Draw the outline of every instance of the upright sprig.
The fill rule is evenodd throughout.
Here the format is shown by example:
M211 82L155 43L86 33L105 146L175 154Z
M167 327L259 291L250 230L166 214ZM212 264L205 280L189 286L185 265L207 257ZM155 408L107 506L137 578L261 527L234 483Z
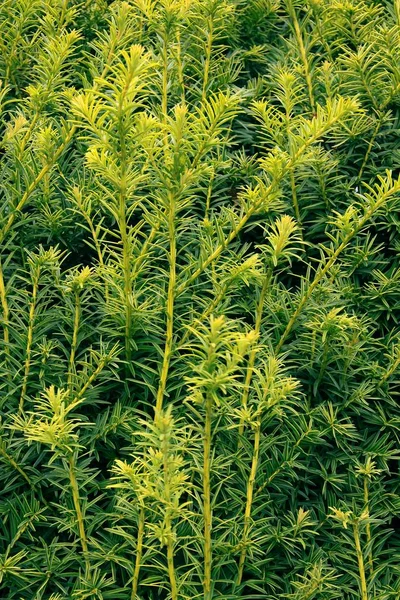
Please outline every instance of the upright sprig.
M144 547L157 540L162 548L166 548L166 569L168 573L171 598L175 600L179 598L180 583L174 556L178 549L179 540L177 532L177 522L188 519L189 513L181 497L188 493L189 475L184 471L185 463L184 452L188 442L188 433L172 416L171 404L165 411L157 411L153 422L142 421L143 431L136 433L143 443L143 451L130 463L118 460L113 467L114 483L109 485L121 491L118 500L119 508L126 518L130 518L129 500L132 495L138 502L136 555L132 583L132 599L137 598L140 572ZM121 527L120 532L125 532Z
M203 447L202 479L203 503L202 507L204 528L203 556L204 560L203 573L203 590L204 600L212 599L214 581L212 576L213 560L212 523L212 486L211 482L212 466L212 427L216 412L223 402L223 396L238 386L237 378L240 366L255 336L255 332L243 333L235 331L230 323L222 317L215 318L211 317L209 332L203 324L201 331L193 331L198 341L198 347L195 347L194 353L197 359L193 364L194 374L188 378L191 394L188 400L195 405L196 414L201 408L204 423L202 427ZM220 360L226 354L226 360Z

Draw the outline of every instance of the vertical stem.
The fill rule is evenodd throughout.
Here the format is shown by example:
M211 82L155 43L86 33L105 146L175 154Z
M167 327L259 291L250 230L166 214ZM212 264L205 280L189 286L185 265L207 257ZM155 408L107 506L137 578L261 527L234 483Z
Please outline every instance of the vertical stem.
M75 361L75 357L78 341L78 335L80 322L81 310L81 306L79 293L77 290L75 293L75 300L74 323L73 332L69 362L68 383L68 387L72 392L72 383L73 375L75 372L75 367L74 365Z
M70 484L71 488L74 506L78 524L79 535L86 566L86 575L90 574L90 568L87 554L88 548L84 524L84 519L79 496L79 488L76 477L76 462L73 454L71 453L68 458Z
M129 238L127 230L125 207L125 195L121 191L120 206L120 230L122 245L122 261L124 284L125 316L125 330L124 334L125 344L125 350L126 358L129 364L131 357L131 322L132 318L131 301L131 270L130 247Z
M301 28L297 17L296 12L291 0L286 0L287 8L288 12L293 23L293 25L297 42L299 48L300 56L304 66L305 76L307 85L310 104L312 111L315 112L315 102L312 82L310 65L308 60L307 53L304 43Z
M162 54L162 61L163 65L162 76L162 113L164 121L166 121L168 104L168 51L168 36L166 31L164 31L163 39Z
M165 392L168 375L170 360L172 352L173 336L174 302L176 281L176 250L175 227L175 199L173 193L169 193L169 208L168 223L169 245L169 277L166 310L166 338L163 357L163 361L156 401L156 412L162 410L163 401ZM167 50L168 38L167 32L165 29L163 39L162 57L163 63L162 96L162 115L165 124L167 120L168 98L168 54ZM165 149L167 147L168 141L167 131L165 131L164 142Z
M185 100L185 87L183 73L183 68L181 54L182 56L181 39L181 35L180 28L178 25L176 35L177 46L176 57L178 74L178 78L181 88L181 100L184 104Z
M263 311L265 298L272 276L272 269L269 268L265 276L256 310L255 327L255 332L258 339L261 328ZM247 407L248 398L250 390L250 386L253 374L256 355L257 353L257 348L253 347L250 353L246 374L246 377L241 401L242 409ZM242 418L239 427L239 439L243 435L244 427L244 422Z
M292 196L292 200L296 219L300 227L302 226L301 219L299 205L297 195L296 185L295 180L293 168L291 168L290 173L290 177Z
M169 38L167 28L167 26L165 26L162 36L162 82L161 105L161 119L164 126L163 142L164 148L164 153L167 153L168 143L167 116L168 110L168 44Z
M167 556L168 570L171 589L171 600L178 600L178 591L175 572L174 561L174 554L173 541L171 527L171 522L170 515L167 515L166 520L166 526L169 531L168 537L167 548Z
M137 544L135 564L134 573L132 583L132 587L131 600L137 600L137 593L141 564L143 549L144 528L145 524L145 511L144 506L141 506L139 511L138 522Z
M363 554L360 541L359 528L358 523L354 523L353 527L354 539L357 556L359 570L360 582L361 600L368 600L368 594L367 587L365 570Z
M69 469L69 475L71 488L74 506L76 513L81 544L82 550L85 554L88 550L86 534L85 532L83 515L80 503L79 490L75 472L76 464L73 455L70 455L68 459Z
M174 544L172 528L171 507L171 501L170 472L169 449L169 437L165 432L163 435L162 447L163 461L164 487L164 495L166 503L165 510L165 526L167 541L167 561L171 592L171 600L178 600L178 595L174 561ZM156 416L162 416L162 413L156 413Z
M242 549L239 561L237 580L237 585L240 585L242 580L244 567L247 553L247 543L251 520L252 505L256 475L259 459L259 452L261 436L261 424L258 420L255 430L254 437L253 455L250 473L247 484L246 501L246 505L244 519L244 526L242 540Z
M175 199L172 192L169 195L169 211L168 226L170 250L169 255L169 279L167 296L166 315L166 337L163 360L162 368L159 386L157 394L156 405L156 411L161 411L166 387L173 342L174 299L175 298L176 276L176 247L175 224Z
M215 175L215 171L213 168L209 181L207 192L206 202L206 206L204 220L207 220L209 217L211 198L212 192Z
M42 184L43 188L43 199L46 203L50 203L50 176L48 171L43 178Z
M211 536L212 526L211 499L210 474L211 472L211 437L212 405L213 402L211 394L207 392L206 401L206 412L205 416L203 468L204 469L203 478L203 500L204 522L204 579L203 583L204 595L204 600L212 600L211 591L212 548L212 540Z
M124 333L125 345L125 352L128 370L131 357L131 320L132 316L131 303L131 253L129 236L127 226L126 211L127 189L127 152L125 136L126 132L126 126L124 122L124 110L125 89L119 101L119 115L118 119L120 150L120 172L119 195L119 206L118 208L119 226L122 248L122 265L124 285L125 319L125 329Z
M296 183L294 173L294 166L290 166L290 181L292 196L292 202L295 215L297 222L301 228L301 219L296 187ZM289 151L291 156L293 156L292 150L291 137L291 127L292 113L288 97L285 102L285 112L286 130L287 140Z
M10 379L12 374L8 368L8 363L10 355L9 340L9 308L7 298L6 290L3 273L2 265L0 260L0 297L3 314L3 329L4 351L6 359L6 364L7 378Z
M35 319L35 315L38 291L39 284L40 270L37 270L34 274L32 297L30 304L27 337L27 341L25 355L24 375L19 405L19 414L23 413L24 400L25 398L31 362L31 353L33 337L33 331Z
M369 494L368 477L364 475L364 501L365 507L369 514ZM370 574L372 577L373 573L373 562L372 547L368 553L368 562ZM366 524L366 531L367 543L370 544L371 540L371 529L370 524L368 521Z
M247 553L247 540L250 527L253 497L256 474L259 460L259 453L261 434L261 423L259 419L256 425L254 436L252 462L249 477L247 482L246 499L246 505L244 517L244 526L242 540L242 547L241 554L239 559L238 572L236 583L239 586L242 580L244 567ZM256 310L255 327L255 331L258 339L261 329L262 319L265 299L272 277L272 268L269 267L264 280ZM257 348L253 347L250 353L242 399L242 407L246 409L253 374ZM239 426L239 445L244 428L244 423L242 419Z
M209 17L207 20L208 29L207 27L207 41L205 53L205 58L204 73L202 93L202 102L206 101L207 94L207 90L209 79L209 73L210 69L212 48L213 36L213 24L212 17Z

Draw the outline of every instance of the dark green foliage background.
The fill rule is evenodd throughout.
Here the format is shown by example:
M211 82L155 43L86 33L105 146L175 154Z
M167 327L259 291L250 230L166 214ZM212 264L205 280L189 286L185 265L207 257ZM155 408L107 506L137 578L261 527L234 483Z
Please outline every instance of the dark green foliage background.
M0 7L0 301L0 463L0 597L8 600L181 599L400 600L399 396L400 200L400 3L365 0L137 0L108 2L101 0L2 0ZM204 558L211 551L211 579ZM211 517L211 540L206 536Z

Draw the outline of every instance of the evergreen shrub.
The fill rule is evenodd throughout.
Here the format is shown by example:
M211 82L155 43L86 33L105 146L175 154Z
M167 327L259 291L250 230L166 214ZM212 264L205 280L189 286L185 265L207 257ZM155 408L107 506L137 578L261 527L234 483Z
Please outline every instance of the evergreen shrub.
M0 442L0 597L9 600L237 600L400 600L400 410L398 393L400 356L400 1L367 0L2 0L0 7L0 310L1 435Z

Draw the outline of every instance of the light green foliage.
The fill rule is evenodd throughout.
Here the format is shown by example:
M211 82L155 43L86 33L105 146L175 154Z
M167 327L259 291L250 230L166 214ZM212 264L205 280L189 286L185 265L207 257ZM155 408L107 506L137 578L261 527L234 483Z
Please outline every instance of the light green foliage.
M395 600L400 598L399 406L400 156L400 3L370 0L5 0L0 3L0 390L0 597L9 600L239 600Z

